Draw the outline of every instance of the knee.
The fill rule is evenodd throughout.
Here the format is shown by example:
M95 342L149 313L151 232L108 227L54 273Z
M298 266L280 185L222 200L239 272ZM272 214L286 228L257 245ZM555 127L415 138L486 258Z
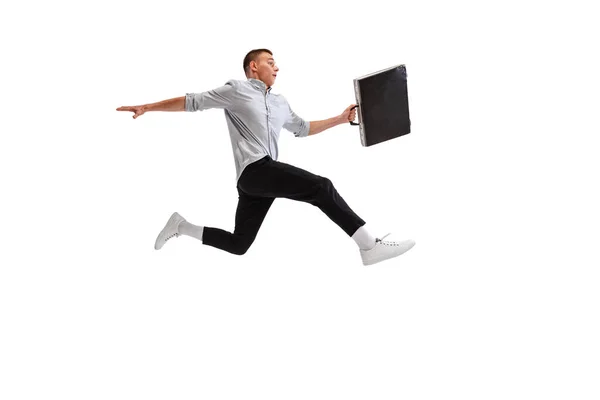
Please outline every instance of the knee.
M232 253L236 255L243 255L247 252L250 247L252 243L252 241L244 240L238 240L234 242L234 246L231 250Z
M333 183L332 182L329 178L325 177L321 177L320 180L320 186L323 190L324 189L328 190L333 187Z
M235 255L241 256L243 255L247 252L248 248L245 248L237 247L233 249L232 253Z
M331 180L325 177L320 177L320 178L319 182L317 186L318 190L316 196L317 198L322 199L328 198L332 196L335 192L335 189L333 184Z

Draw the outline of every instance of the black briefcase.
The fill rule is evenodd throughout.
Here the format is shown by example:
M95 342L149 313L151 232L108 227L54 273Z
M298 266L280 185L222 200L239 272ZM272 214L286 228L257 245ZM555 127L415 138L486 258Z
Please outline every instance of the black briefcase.
M411 129L409 114L407 83L407 77L405 65L401 64L354 79L354 86L356 99L358 123L349 122L353 125L359 125L362 146L370 146L396 138L410 133Z

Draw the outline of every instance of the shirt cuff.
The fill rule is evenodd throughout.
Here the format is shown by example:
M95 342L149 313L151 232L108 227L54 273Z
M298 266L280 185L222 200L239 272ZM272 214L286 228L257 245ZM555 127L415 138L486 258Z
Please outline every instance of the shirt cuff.
M185 98L185 111L188 112L193 112L197 110L199 105L196 98L194 93L186 93Z
M299 131L296 136L299 137L307 137L309 133L310 129L310 122L305 120L302 120L301 126Z

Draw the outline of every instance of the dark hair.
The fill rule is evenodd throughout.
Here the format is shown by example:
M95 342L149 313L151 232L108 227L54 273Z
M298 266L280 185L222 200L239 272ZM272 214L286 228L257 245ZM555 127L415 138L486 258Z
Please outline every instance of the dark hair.
M246 75L247 77L249 70L249 65L251 61L256 61L259 55L266 51L268 53L272 55L274 54L269 50L267 49L254 49L247 53L247 54L244 59L243 64L243 68Z

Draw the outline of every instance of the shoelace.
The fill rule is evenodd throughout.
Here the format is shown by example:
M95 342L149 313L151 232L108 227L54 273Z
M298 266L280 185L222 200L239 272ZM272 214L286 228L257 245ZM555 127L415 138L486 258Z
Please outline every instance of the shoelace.
M380 238L376 238L376 243L379 242L385 245L392 246L397 246L400 244L396 242L389 242L391 241L383 242L383 239L391 234L389 233Z
M165 237L165 242L172 238L172 237L176 237L179 236L179 233L175 232L175 233L171 235L166 238Z
M383 241L384 238L390 235L390 233L387 234L383 236L383 237L379 239L380 238L378 238L375 240L380 242Z

